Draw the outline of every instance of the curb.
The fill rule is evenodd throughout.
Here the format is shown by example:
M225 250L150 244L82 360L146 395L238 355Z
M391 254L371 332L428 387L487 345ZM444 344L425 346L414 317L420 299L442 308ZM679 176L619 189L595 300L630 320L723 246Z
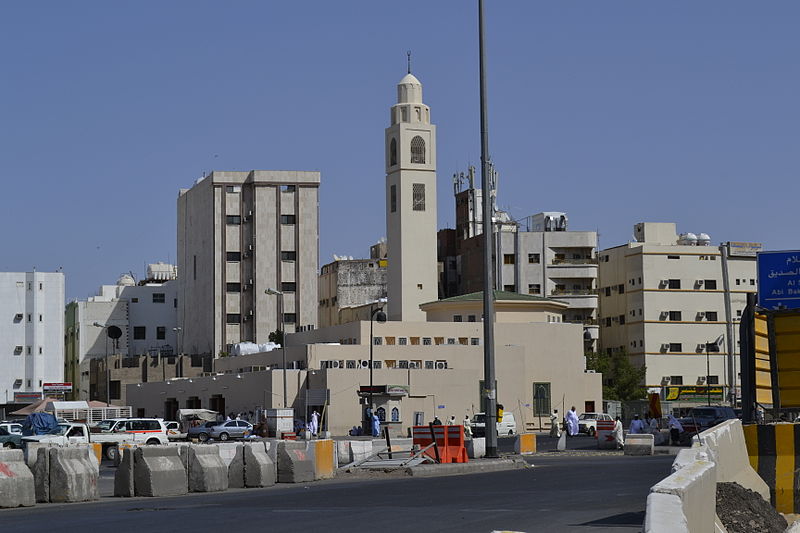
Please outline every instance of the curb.
M422 465L411 467L405 469L407 475L414 477L428 477L471 474L503 471L529 468L529 465L523 460L519 458L514 458L510 459L486 459L476 460L466 463L435 464L433 465Z

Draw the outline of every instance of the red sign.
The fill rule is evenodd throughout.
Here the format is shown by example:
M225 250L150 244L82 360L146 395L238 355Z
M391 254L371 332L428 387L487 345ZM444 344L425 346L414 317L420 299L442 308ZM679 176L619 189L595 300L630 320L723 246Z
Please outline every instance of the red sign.
M42 387L44 392L71 392L73 389L71 382L64 382L62 383L43 383Z

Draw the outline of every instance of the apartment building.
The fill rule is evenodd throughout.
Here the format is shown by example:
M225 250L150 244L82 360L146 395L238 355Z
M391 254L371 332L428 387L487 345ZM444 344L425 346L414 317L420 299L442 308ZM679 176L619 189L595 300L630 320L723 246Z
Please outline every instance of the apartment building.
M680 400L683 387L697 391L696 386L715 385L714 400L722 400L738 383L738 327L733 327L742 315L747 293L757 291L755 253L761 249L760 243L729 242L712 247L709 235L688 233L677 235L676 223L639 223L634 226L635 241L599 252L600 316L600 349L609 353L625 350L638 365L646 365L646 385L653 390L665 390L668 385L673 392L671 399Z
M34 272L0 272L0 362L3 370L0 374L0 401L7 403L31 403L41 398L44 384L64 381L64 316L63 312L65 284L64 274L60 272Z
M177 228L179 283L178 314L184 352L192 354L226 354L234 343L246 341L266 344L270 333L282 327L288 332L315 327L318 317L318 191L320 176L319 172L254 170L248 172L216 171L197 181L191 189L181 189L177 202L178 214Z

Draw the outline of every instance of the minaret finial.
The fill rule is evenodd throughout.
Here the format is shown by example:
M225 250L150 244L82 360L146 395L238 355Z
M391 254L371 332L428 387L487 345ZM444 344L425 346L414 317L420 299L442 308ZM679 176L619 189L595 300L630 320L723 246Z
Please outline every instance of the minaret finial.
M407 70L408 74L411 74L411 52L409 49L407 52L407 63L408 65Z

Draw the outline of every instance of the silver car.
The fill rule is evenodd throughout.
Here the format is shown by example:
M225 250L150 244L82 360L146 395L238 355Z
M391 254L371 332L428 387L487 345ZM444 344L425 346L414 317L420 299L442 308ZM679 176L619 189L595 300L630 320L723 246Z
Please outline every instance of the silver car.
M226 441L232 438L242 438L252 433L254 427L249 422L238 420L232 420L220 422L208 422L201 426L189 428L188 434L188 438L197 437L202 443L211 439L217 439L221 441Z

